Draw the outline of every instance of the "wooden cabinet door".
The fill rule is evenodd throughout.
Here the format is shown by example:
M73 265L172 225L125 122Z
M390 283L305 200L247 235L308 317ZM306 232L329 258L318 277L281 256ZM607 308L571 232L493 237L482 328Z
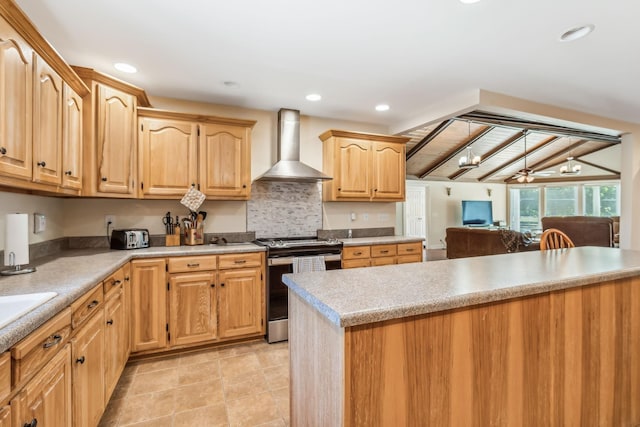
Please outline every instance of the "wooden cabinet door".
M199 174L200 190L210 198L219 199L248 199L250 194L250 149L249 142L251 129L246 127L215 124L200 125L199 146Z
M0 174L27 179L32 179L32 93L33 81L32 77L33 53L31 49L15 32L12 28L4 19L0 18L0 77L0 132Z
M405 196L405 182L406 178L405 169L405 144L376 142L372 144L373 167L373 187L372 198L380 200L404 200Z
M126 93L98 83L97 112L97 131L96 129L99 180L98 185L98 191L105 193L116 193L133 197L135 186L134 178L135 152L135 118L136 98Z
M104 311L102 310L92 317L80 330L72 340L72 361L73 385L72 389L73 403L73 425L77 427L90 427L97 426L104 410L105 406L104 390L105 372L104 356L105 352L104 341Z
M212 340L216 338L216 299L215 272L208 272L172 274L170 278L169 305L170 319L169 324L170 335L169 339L171 346L179 346Z
M132 336L131 351L134 352L164 348L167 346L167 283L165 277L165 259L150 259L148 260L134 260L131 264L131 297L130 328Z
M35 56L36 65L35 70L33 116L34 120L33 145L33 181L47 183L58 185L62 182L62 109L63 89L62 79L44 60Z
M335 152L334 167L334 185L338 187L335 190L336 198L344 198L370 200L372 192L371 173L371 152L370 148L371 144L367 141L361 141L353 139L344 138L340 138Z
M131 352L131 339L132 335L131 330L132 321L131 316L131 280L132 282L131 273L131 263L126 263L122 268L124 280L123 285L123 296L125 312L125 325L126 337L125 335L126 343L126 355L125 362L128 360Z
M196 162L197 150L197 123L161 119L143 118L140 122L139 144L140 168L140 177L142 193L145 197L152 196L175 196L182 197L189 188L197 183L197 166Z
M30 425L35 420L38 426L55 427L68 427L72 425L72 399L71 350L68 343L54 358L45 365L42 369L23 389L11 402L11 406L14 419L14 426Z
M11 408L8 404L7 406L1 407L0 408L0 427L12 427L11 418Z
M262 291L261 268L248 269L224 270L219 271L218 309L219 331L220 339L261 332L263 323L262 312Z
M82 98L70 87L65 82L63 85L63 119L62 128L63 132L62 141L62 186L66 188L81 190L82 186L82 134L83 130L82 123Z
M105 306L105 315L104 322L105 334L104 338L105 344L105 387L104 404L107 404L113 392L128 359L129 337L126 321L126 310L124 290L120 288L115 294L110 297Z

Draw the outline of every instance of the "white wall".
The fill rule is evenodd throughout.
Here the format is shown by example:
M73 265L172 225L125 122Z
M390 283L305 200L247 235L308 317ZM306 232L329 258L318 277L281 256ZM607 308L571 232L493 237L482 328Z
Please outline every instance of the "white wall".
M429 211L427 215L428 241L429 249L443 248L446 235L446 228L462 226L461 200L492 200L494 222L501 220L507 222L507 184L497 184L433 181L425 181L429 187ZM447 188L451 188L451 194L447 195ZM491 196L487 195L490 188Z
M325 202L323 205L323 229L358 229L365 228L396 227L396 203L377 203L361 202ZM396 229L395 234L402 234L402 229ZM351 213L355 213L356 220L351 219Z

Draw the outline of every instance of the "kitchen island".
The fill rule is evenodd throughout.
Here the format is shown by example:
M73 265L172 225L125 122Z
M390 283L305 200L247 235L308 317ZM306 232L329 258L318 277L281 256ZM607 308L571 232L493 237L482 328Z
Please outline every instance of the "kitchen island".
M541 251L410 264L288 275L283 280L290 288L291 425L325 426L450 425L476 426L503 425L636 425L640 423L640 309L640 252L598 247L582 247L565 250Z

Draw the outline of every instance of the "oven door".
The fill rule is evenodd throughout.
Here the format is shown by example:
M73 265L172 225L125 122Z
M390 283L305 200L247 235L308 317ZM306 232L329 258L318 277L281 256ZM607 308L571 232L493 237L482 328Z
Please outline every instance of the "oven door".
M267 289L267 316L268 320L267 329L267 341L270 343L288 340L288 288L282 281L282 275L293 272L293 257L268 258ZM341 254L324 255L325 261L325 266L327 270L341 269Z

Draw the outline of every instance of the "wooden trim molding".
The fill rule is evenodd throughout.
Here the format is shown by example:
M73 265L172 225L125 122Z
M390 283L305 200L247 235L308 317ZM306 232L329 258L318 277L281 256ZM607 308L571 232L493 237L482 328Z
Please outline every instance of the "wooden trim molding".
M70 67L84 80L92 80L109 86L113 88L137 97L139 107L140 106L147 107L151 107L151 104L144 89L138 87L129 83L90 68L73 65Z
M82 97L86 96L89 92L89 88L80 78L49 42L42 36L34 24L20 8L11 0L0 0L0 14L34 50L46 63L50 65L75 92Z
M356 132L340 130L336 130L330 129L321 134L319 137L322 141L324 141L331 137L353 138L356 139L376 141L384 142L399 143L406 143L412 139L408 137L389 135L377 134L360 132Z
M253 120L249 120L211 116L189 113L185 113L158 109L150 108L138 107L137 110L138 117L144 117L164 119L184 120L202 123L206 123L227 125L247 127L253 128L257 121Z

